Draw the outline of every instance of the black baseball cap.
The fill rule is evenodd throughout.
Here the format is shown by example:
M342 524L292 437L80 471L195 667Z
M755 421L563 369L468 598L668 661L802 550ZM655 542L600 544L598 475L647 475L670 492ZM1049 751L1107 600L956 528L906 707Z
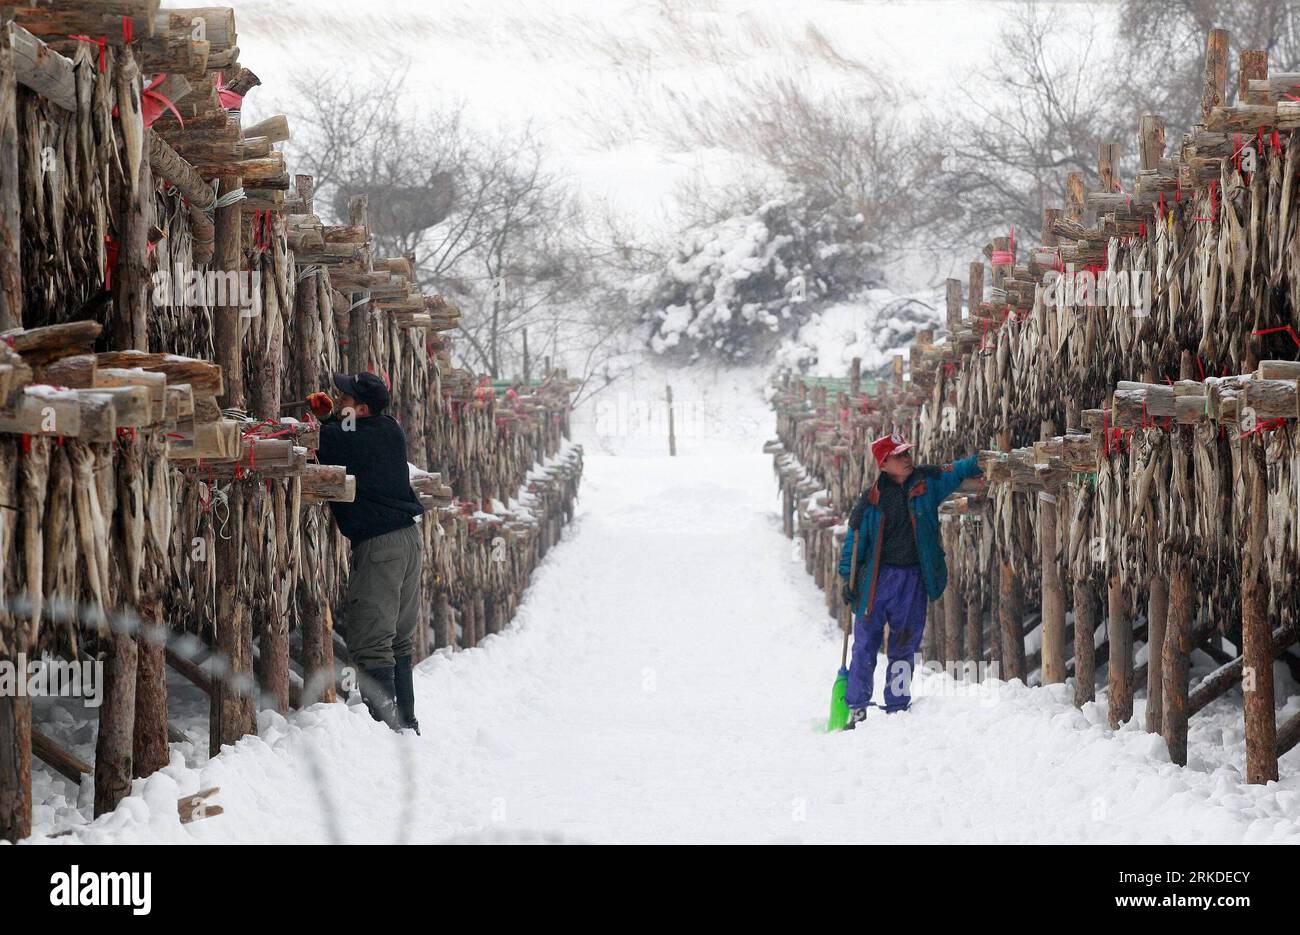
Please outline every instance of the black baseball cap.
M342 392L369 406L372 413L379 414L389 405L390 397L388 389L380 377L373 373L365 372L354 375L342 373L333 375L333 383Z

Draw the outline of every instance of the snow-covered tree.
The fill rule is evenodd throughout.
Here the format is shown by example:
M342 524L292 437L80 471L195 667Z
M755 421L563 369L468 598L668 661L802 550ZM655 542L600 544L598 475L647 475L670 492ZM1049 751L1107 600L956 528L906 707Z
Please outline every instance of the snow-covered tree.
M867 238L863 215L847 211L851 206L796 189L748 211L700 224L685 233L675 254L662 268L641 280L633 299L651 328L649 341L653 351L696 357L708 354L732 362L748 360L770 349L775 339L794 330L824 304L877 284L874 262L880 249Z

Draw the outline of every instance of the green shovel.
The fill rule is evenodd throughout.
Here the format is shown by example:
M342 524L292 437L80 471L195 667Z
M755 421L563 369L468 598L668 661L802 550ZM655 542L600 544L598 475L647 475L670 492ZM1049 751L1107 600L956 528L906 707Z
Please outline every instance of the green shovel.
M827 732L844 730L849 721L850 713L846 699L848 669L847 664L848 649L853 617L853 608L846 602L841 613L843 636L841 664L833 685L830 712L826 728ZM861 542L861 530L854 531L854 544L849 579L849 592L855 592L858 568L859 550Z

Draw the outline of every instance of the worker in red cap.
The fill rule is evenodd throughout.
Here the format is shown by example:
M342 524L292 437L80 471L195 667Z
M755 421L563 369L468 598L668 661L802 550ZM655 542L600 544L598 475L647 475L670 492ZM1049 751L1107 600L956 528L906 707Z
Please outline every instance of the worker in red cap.
M882 708L887 712L905 710L910 704L910 685L914 658L921 641L926 618L927 600L938 600L947 585L947 568L940 540L938 506L966 478L981 474L975 455L944 466L914 466L911 444L896 432L875 440L870 447L880 472L876 482L863 493L851 514L839 565L839 575L846 581L843 597L854 610L856 625L845 699L852 713L845 729L852 729L864 718L872 696L874 671L886 624L889 628L888 668ZM857 588L849 589L850 571L855 554L858 562Z

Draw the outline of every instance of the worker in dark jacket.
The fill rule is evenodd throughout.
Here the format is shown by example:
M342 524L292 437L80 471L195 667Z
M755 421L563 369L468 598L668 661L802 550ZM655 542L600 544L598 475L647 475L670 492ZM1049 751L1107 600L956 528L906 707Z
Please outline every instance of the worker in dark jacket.
M355 479L355 501L329 503L339 529L352 543L352 559L344 613L346 646L358 673L359 689L373 717L396 729L409 728L419 732L415 716L412 665L414 636L418 619L422 555L420 534L414 519L424 511L410 484L405 433L395 419L384 413L391 398L383 381L372 372L353 375L336 374L332 380L341 394L334 405L325 394L312 394L312 409L323 421L317 459L323 464L343 465Z
M938 505L967 478L981 474L974 456L945 466L914 466L911 445L896 433L873 441L871 449L881 473L876 482L862 494L851 515L838 570L847 583L856 547L858 566L855 589L844 586L844 597L857 616L852 657L847 682L846 701L851 711L849 730L864 718L871 701L875 665L885 626L889 626L888 668L883 707L888 713L906 709L910 704L910 686L914 656L920 644L925 624L927 600L938 600L947 585L947 568L940 540Z

